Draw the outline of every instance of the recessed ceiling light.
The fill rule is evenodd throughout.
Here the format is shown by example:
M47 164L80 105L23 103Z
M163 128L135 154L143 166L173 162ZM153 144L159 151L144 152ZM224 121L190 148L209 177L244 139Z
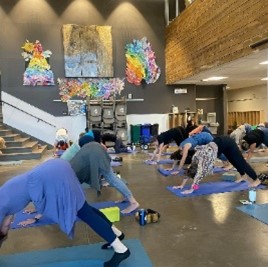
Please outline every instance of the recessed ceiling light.
M259 63L259 64L266 65L264 64L268 64L268 61L264 61Z
M267 80L268 80L268 77L260 79L264 81Z
M218 81L223 79L227 79L229 77L218 77L214 76L216 77L211 77L201 80L204 81Z

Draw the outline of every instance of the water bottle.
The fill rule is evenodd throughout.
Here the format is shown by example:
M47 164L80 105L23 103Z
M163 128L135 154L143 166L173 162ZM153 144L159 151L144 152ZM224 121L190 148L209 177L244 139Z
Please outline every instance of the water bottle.
M139 224L143 226L144 225L146 224L146 213L145 209L139 209L138 213L139 211Z
M249 188L249 201L253 204L257 203L256 202L256 189L255 188L251 188L250 190Z

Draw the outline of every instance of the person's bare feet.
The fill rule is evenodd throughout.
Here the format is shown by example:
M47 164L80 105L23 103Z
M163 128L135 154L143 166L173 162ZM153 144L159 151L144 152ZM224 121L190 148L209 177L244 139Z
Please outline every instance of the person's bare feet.
M238 183L243 182L243 181L247 181L247 177L248 176L244 175L242 176L234 182Z
M228 171L232 169L233 167L233 165L231 164L229 164L225 166L222 168L226 171Z
M134 211L139 207L139 203L137 202L131 202L133 203L129 203L131 204L125 209L121 211L121 213L126 214L130 213Z
M249 185L250 188L259 186L261 183L262 182L258 179L255 180L251 183Z

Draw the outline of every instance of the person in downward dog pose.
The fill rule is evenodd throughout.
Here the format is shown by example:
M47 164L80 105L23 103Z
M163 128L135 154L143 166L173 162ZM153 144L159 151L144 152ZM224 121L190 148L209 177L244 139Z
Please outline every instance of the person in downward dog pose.
M104 267L115 267L119 266L121 262L130 256L130 250L119 240L124 238L124 234L118 229L98 210L89 205L86 200L83 190L80 185L75 173L68 162L60 158L48 160L29 171L13 178L9 180L0 187L1 202L0 203L0 247L7 238L11 223L12 223L13 215L22 210L32 201L37 209L38 214L44 215L59 225L61 230L67 234L72 239L74 232L75 222L78 217L90 227L107 242L113 248L115 252L112 258L104 263ZM40 219L35 216L34 220Z
M199 188L199 184L202 179L207 176L213 174L213 169L215 161L217 158L218 149L217 145L213 142L211 142L206 145L197 146L195 154L193 155L191 163L186 172L186 176L185 176L181 185L177 186L173 186L174 189L183 189L187 182L189 178L193 178L193 182L190 189L188 190L183 191L182 194L188 194L192 193Z

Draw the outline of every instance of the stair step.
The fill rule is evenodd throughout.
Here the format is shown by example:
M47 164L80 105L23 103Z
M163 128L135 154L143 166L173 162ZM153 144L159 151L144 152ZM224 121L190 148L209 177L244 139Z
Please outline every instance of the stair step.
M30 141L25 143L25 146L17 146L19 147L13 146L8 146L7 144L7 148L1 150L3 154L20 153L27 153L31 152L38 147L38 142L36 141Z
M7 140L5 139L7 138L3 138L6 140L6 143L7 148L12 147L21 147L26 145L28 141L29 142L31 139L28 137L24 138L20 138L18 137L14 140Z
M11 161L26 160L37 159L41 159L41 158L43 154L47 149L47 145L44 145L39 148L35 148L32 152L27 153L12 153L8 154L2 153L4 154L0 155L0 162L3 161Z
M12 135L12 133L13 135L12 130L8 129L3 128L5 129L0 129L0 136L3 137L7 135Z
M7 135L1 137L3 137L5 141L15 141L17 139L21 138L21 135L19 134L9 134ZM28 139L30 139L29 137Z

